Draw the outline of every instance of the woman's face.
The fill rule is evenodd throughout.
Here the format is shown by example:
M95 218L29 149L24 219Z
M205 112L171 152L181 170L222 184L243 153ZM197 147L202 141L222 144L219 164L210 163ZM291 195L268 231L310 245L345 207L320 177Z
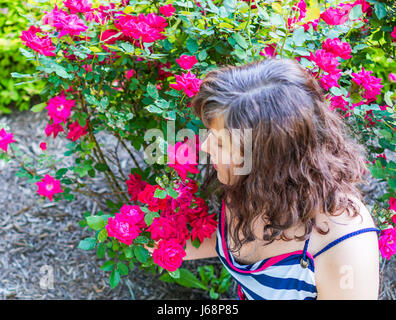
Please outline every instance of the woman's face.
M202 142L201 146L201 150L209 154L210 156L210 163L212 163L217 171L217 175L220 182L224 184L228 183L232 184L235 178L233 174L233 169L235 165L233 161L235 161L235 150L232 150L232 140L231 136L228 131L224 127L224 118L222 115L221 117L217 117L212 120L210 128L208 128L208 133L206 139ZM230 173L232 175L229 177Z

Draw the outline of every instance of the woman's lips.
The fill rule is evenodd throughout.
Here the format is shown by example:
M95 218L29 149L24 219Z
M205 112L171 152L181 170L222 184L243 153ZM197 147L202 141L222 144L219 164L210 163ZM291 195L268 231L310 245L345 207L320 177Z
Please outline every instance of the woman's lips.
M218 168L216 164L213 164L214 167L217 171Z

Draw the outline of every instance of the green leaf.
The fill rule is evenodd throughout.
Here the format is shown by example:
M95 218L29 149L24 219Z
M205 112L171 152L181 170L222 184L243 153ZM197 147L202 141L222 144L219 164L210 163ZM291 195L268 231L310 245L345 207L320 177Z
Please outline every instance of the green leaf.
M84 250L92 250L96 245L96 239L91 237L89 237L80 241L78 248Z
M98 233L97 238L100 243L104 242L108 237L108 233L106 229L105 228L103 229L99 232Z
M162 114L163 110L158 107L155 105L148 105L150 106L146 106L145 109L149 111L151 113L155 113Z
M242 35L238 33L234 33L232 37L233 37L239 46L243 48L241 49L246 49L248 48L248 44L245 39Z
M363 13L362 10L362 5L358 4L360 5L355 5L350 12L349 17L351 20L355 20L361 17Z
M380 19L384 18L387 14L387 11L385 6L382 2L376 1L374 5L374 11L379 20Z
M106 250L106 248L103 243L99 243L97 249L97 255L99 259L100 259L104 258Z
M296 46L302 46L304 43L306 39L304 28L304 27L301 26L297 28L293 31L293 35L292 38Z
M146 262L149 256L149 254L148 250L141 246L136 246L134 249L134 253L138 261L142 263Z
M149 240L146 236L139 236L135 238L133 242L135 244L146 244L150 241Z
M213 299L218 299L219 297L219 295L216 291L215 293L215 289L212 287L210 290L210 297Z
M176 269L175 271L168 271L168 273L171 277L175 279L176 283L177 281L177 279L180 278L180 269Z
M191 242L194 247L198 249L200 247L201 243L198 237L197 237Z
M396 190L396 179L392 179L392 178L388 180L388 184L391 189Z
M102 217L93 215L86 218L88 226L95 230L99 230L103 228L105 226L105 222Z
M101 108L106 108L109 104L109 100L107 96L106 96L102 97L102 98L99 103L99 106L103 107Z
M146 224L148 225L146 226L150 226L152 223L154 218L155 218L160 216L158 212L150 211L150 212L146 214L144 219Z
M112 260L108 260L110 261L107 261L99 268L105 271L109 271L113 270L114 266L114 261Z
M117 264L117 270L119 271L120 275L128 275L129 269L128 271L128 267L124 264L125 263L119 262Z
M393 92L391 91L387 91L384 96L385 103L389 106L391 107L393 106L392 102L391 97L393 94Z
M164 190L157 188L155 191L154 196L155 198L164 199L166 198L167 194L166 190Z
M68 170L68 168L63 168L59 169L55 174L56 178L57 179L59 180Z
M337 87L334 86L330 88L330 92L335 96L340 96L342 95L342 91Z
M129 259L133 257L133 251L131 247L128 247L124 248L124 253L126 258Z
M186 46L188 50L191 54L193 54L198 51L198 46L197 42L193 39L192 38L188 38L186 42Z
M46 106L47 105L44 101L43 103L37 104L33 106L30 110L33 112L39 112L43 110Z
M105 172L105 171L109 170L109 168L106 164L102 163L98 163L94 165L94 168L99 171L101 172Z
M180 276L180 277L175 280L177 283L185 287L191 288L192 287L205 290L208 290L207 286L204 285L193 273L188 270L183 268L179 268Z
M111 274L109 279L109 283L112 289L113 288L114 288L119 284L120 280L120 271L119 273L118 269L114 269Z
M151 83L148 83L146 90L147 88L147 94L148 92L149 96L156 100L157 99L159 98L159 94L157 89L155 85Z
M171 197L175 199L179 198L178 197L178 194L176 190L175 190L171 187L167 187L166 190L167 194Z
M128 42L124 42L120 44L120 46L125 52L129 53L133 53L134 51L134 46L132 45Z

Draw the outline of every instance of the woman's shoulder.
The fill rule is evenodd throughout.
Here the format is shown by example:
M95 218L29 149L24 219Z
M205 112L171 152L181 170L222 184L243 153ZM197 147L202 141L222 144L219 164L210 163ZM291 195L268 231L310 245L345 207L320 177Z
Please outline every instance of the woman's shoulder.
M359 214L357 216L353 216L346 210L334 216L321 213L317 214L316 219L316 223L319 228L324 231L329 231L324 235L314 229L311 236L311 249L313 253L318 252L321 248L334 241L350 233L363 229L376 227L373 219L369 210L364 203L351 194L349 197L356 205Z
M308 250L313 254L315 263L315 277L318 289L322 298L331 298L335 297L351 299L358 298L375 298L378 287L378 274L379 262L378 239L377 233L374 232L375 224L369 210L361 201L354 197L349 198L356 203L359 211L359 216L352 217L346 212L342 212L340 215L328 217L325 215L318 216L318 225L329 229L328 234L323 235L313 232L310 241L311 248ZM317 256L314 256L331 243L335 244L327 250ZM355 232L364 229L371 231L369 232ZM351 234L351 237L344 237Z

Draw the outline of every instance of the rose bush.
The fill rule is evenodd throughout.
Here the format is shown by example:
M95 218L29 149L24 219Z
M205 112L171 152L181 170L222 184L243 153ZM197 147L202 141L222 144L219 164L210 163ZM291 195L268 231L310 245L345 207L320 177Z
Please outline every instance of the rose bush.
M369 172L376 178L387 183L387 192L379 198L373 212L383 232L379 245L386 260L395 254L394 237L394 203L396 162L386 159L385 152L394 152L395 144L394 109L394 73L379 74L374 65L383 63L395 68L395 12L390 1L333 1L330 7L319 5L317 1L208 1L143 2L123 0L104 4L93 3L88 0L66 0L53 6L42 2L43 16L22 33L25 57L35 62L38 73L31 76L46 79L43 103L34 107L33 112L48 111L48 123L44 133L48 140L63 138L71 140L63 157L75 157L75 165L59 169L49 155L51 146L44 145L50 166L42 159L28 165L23 160L9 127L0 131L0 143L3 158L21 162L19 174L38 186L38 193L51 201L72 200L78 193L106 199L106 207L93 214L86 212L79 225L95 231L94 235L82 240L78 247L84 250L96 249L98 257L105 260L100 269L110 272L109 284L114 288L135 264L154 273L166 271L160 279L210 291L210 295L215 298L227 289L231 279L224 271L216 279L212 266L199 268L200 279L187 269L181 268L186 240L190 238L196 247L215 232L217 225L216 214L210 213L200 186L204 176L198 165L202 124L191 112L189 99L198 92L201 80L208 71L226 64L241 64L270 57L295 59L317 79L326 94L330 109L342 116L360 142L367 146ZM103 130L116 137L118 142L126 149L135 165L127 175L119 166L112 164L104 146L98 143L95 135ZM110 191L105 196L90 189L89 178L98 174L105 175ZM142 168L133 151L142 151L149 155L146 168ZM375 61L373 52L382 54L387 62ZM176 127L178 142L173 144ZM147 251L154 247L152 255Z

